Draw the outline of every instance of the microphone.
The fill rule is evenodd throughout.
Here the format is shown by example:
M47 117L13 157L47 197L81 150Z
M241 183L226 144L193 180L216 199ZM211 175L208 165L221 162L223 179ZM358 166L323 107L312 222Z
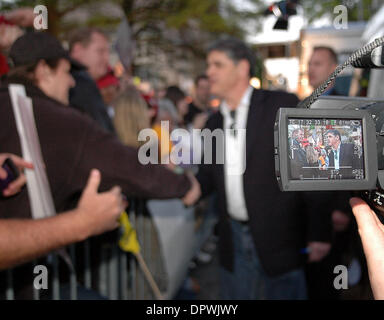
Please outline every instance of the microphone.
M353 67L358 68L384 68L384 47L382 46L381 46L376 48L369 53L363 56L354 62L351 63Z

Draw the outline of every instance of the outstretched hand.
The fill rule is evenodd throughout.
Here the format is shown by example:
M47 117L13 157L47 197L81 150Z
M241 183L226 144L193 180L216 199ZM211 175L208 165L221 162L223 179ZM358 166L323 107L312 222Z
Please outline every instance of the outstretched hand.
M201 190L199 182L197 180L193 174L189 172L186 172L186 174L190 180L191 184L191 188L190 189L182 199L183 203L187 206L191 206L195 204L199 199L201 196Z
M24 8L20 8L10 11L11 12L5 14L5 18L9 21L16 25L23 27L28 27L33 26L33 23L35 18L34 9L29 7L22 7Z
M325 256L327 256L331 248L331 244L327 242L309 242L308 244L309 254L308 261L311 262L318 262L322 260Z
M351 198L350 203L352 210L357 222L359 232L362 242L368 266L369 276L373 293L376 299L384 300L384 226L380 221L373 210L360 198Z
M101 181L101 175L99 170L93 169L89 177L87 185L83 192L77 208L75 211L78 222L83 224L87 234L82 235L85 238L103 233L114 229L119 226L118 219L121 213L125 210L127 203L122 196L120 187L116 186L106 192L98 193L98 189Z

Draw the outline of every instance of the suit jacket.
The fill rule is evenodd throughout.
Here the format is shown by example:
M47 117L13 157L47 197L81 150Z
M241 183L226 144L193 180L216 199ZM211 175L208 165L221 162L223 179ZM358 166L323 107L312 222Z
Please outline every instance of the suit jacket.
M307 160L306 151L303 149L298 141L294 140L293 143L293 160L297 162L302 166L307 166L309 165Z
M340 167L347 166L352 166L356 163L354 151L354 144L348 143L341 143L340 147L339 164ZM334 167L335 163L334 155L334 151L332 150L329 155L329 166Z
M305 259L299 250L305 247L307 241L329 241L331 236L330 213L325 209L328 199L324 194L317 193L310 193L280 192L275 174L274 159L274 125L276 113L279 108L285 106L296 106L298 100L295 95L274 91L254 90L252 96L248 114L246 138L246 169L243 176L244 192L245 201L249 217L249 225L260 260L267 274L272 276L284 273L301 266ZM224 168L222 164L215 164L216 143L213 138L214 143L212 152L213 164L202 164L197 175L204 196L215 190L217 190L220 216L219 223L219 255L222 266L229 270L233 270L233 247L230 224L230 218L227 211L224 178ZM207 121L207 128L211 130L218 128L223 128L223 117L219 111ZM322 212L318 212L320 208L324 208Z
M94 80L90 76L87 71L82 70L78 71L72 72L72 75L76 83L75 87L70 89L70 93L69 98L71 107L72 107L86 114L92 118L103 127L103 128L112 133L115 133L115 129L111 119L110 118L107 111L107 107L104 102L100 92Z

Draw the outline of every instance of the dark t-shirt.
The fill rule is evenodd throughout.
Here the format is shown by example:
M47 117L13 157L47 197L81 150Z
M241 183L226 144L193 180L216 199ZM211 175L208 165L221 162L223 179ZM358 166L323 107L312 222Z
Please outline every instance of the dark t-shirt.
M72 72L72 76L73 76L76 82L76 86L70 90L70 105L76 109L88 115L92 118L105 129L109 132L115 133L114 126L107 112L107 107L103 101L102 97L98 88L96 84L93 80L89 75L87 71L81 70L83 71L76 71Z
M192 123L196 115L203 112L204 111L199 108L198 108L193 102L189 104L188 108L188 112L184 117L184 122L186 125Z

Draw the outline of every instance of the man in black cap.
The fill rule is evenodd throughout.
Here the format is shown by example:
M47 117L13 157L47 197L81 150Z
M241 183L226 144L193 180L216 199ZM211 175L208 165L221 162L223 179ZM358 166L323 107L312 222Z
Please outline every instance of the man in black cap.
M70 58L69 54L61 45L57 39L47 33L31 33L29 32L18 39L13 45L11 49L9 60L12 68L8 77L28 78L34 82L46 95L64 104L69 105L68 95L69 89L76 84L70 73L71 68L80 70L85 68L81 64ZM55 81L51 80L55 77Z
M10 153L20 156L22 152L10 99L7 83L20 83L25 85L27 96L32 98L34 114L45 166L56 210L60 212L72 209L85 185L91 168L96 168L100 170L103 180L99 187L101 191L109 189L115 185L119 185L123 193L130 197L155 198L181 198L185 201L191 202L190 198L199 197L200 190L196 181L184 175L177 175L160 165L143 165L138 161L137 150L122 145L115 136L107 132L92 120L67 106L69 88L75 84L69 72L71 68L81 67L72 60L61 46L58 40L47 33L32 33L20 37L11 48L10 55L13 65L5 84L0 90L0 128L0 153ZM19 194L7 199L0 199L0 219L31 219L31 211L27 190L23 189ZM14 278L17 283L16 298L21 297L20 292L27 292L23 297L32 298L31 284L32 268L25 266L17 270ZM0 273L0 288L2 282Z

